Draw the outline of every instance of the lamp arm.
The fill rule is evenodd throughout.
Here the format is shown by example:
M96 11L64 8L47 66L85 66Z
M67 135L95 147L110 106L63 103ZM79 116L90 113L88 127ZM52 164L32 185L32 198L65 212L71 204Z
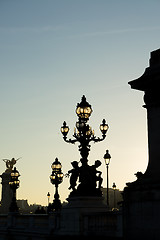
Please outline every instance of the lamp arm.
M73 140L75 139L67 139L67 137L63 137L64 141L68 143L75 144L76 141L77 143L77 139Z
M93 136L90 140L89 142L94 141L95 143L98 142L102 141L106 138L106 134L105 136L103 133L102 138Z

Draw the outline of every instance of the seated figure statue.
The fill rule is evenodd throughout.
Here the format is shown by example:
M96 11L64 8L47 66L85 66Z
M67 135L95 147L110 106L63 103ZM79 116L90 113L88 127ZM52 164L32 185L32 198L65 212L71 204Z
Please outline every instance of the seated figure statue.
M82 164L82 166L80 167L78 166L78 162L76 161L71 162L73 169L69 170L66 176L70 177L70 185L69 189L70 189L74 190L70 193L70 197L73 196L102 196L101 186L102 184L103 179L101 177L102 172L96 169L101 165L101 161L100 160L96 160L94 165L90 166L87 164ZM77 181L79 178L79 184L76 189Z
M84 167L83 164L79 169L79 181L80 183L78 187L77 188L77 194L81 196L102 196L101 187L103 179L101 177L102 172L96 169L101 165L101 162L98 160L96 160L94 165L90 166L87 163Z
M102 183L103 179L101 177L102 172L96 169L101 165L101 161L100 160L96 160L94 165L91 166L91 173L93 177L93 180L96 187L98 181L98 187L100 190Z

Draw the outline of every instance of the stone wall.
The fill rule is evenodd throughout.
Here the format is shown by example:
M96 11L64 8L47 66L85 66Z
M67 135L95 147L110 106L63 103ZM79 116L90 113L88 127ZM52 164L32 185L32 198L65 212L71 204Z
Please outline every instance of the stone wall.
M81 233L79 235L74 229L74 224L70 232L68 230L67 234L61 229L65 227L63 222L63 227L62 224L63 214L59 213L49 214L50 215L45 214L41 215L37 214L32 214L24 215L16 214L0 215L0 240L8 240L12 239L21 240L41 240L52 239L52 237L56 237L75 236L103 236L115 239L122 239L122 216L120 212L108 212L102 213L104 212L98 213L86 213L80 216L79 220L80 220Z

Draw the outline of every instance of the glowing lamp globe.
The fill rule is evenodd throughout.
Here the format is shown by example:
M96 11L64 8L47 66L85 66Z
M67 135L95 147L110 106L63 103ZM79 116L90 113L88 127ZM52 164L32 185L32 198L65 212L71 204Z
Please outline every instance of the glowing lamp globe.
M61 133L62 133L64 137L66 137L69 131L69 127L67 126L65 121L64 120L63 125L61 128Z
M108 166L110 162L111 156L109 153L109 150L106 150L106 152L104 156L104 158L106 166Z
M92 112L92 109L90 104L86 101L86 97L83 95L81 102L77 104L76 113L80 120L81 119L85 121L87 121L89 118Z
M100 129L103 135L106 135L106 131L107 132L109 127L107 123L106 125L106 121L104 118L102 121L102 124L100 124Z

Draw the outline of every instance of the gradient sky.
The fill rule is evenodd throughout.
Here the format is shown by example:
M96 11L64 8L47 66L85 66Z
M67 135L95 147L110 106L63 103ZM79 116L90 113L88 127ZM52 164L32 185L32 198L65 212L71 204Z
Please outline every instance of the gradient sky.
M86 95L87 100L92 106L93 112L90 118L90 124L95 131L95 136L101 136L99 125L104 117L107 121L110 127L105 140L100 143L92 144L88 161L91 166L97 158L102 161L101 169L104 179L103 186L106 187L106 169L103 158L106 149L108 148L112 157L109 169L109 181L110 188L115 181L117 188L122 190L126 182L135 181L134 173L146 170L148 160L146 110L142 108L143 102L143 93L131 89L127 82L142 75L149 62L150 52L160 47L160 0L111 0L0 0L0 159L8 158L8 159L22 157L16 165L21 175L20 179L21 183L18 193L18 199L28 199L29 203L47 204L47 192L51 192L51 200L53 199L54 187L48 179L51 172L51 164L57 156L62 164L64 173L71 169L71 161L79 159L78 144L73 145L65 143L60 132L60 127L65 119L70 128L69 137L71 137L77 120L75 109L83 94ZM65 178L60 187L61 200L65 200L68 195L69 179ZM0 174L5 170L5 163L0 160Z

